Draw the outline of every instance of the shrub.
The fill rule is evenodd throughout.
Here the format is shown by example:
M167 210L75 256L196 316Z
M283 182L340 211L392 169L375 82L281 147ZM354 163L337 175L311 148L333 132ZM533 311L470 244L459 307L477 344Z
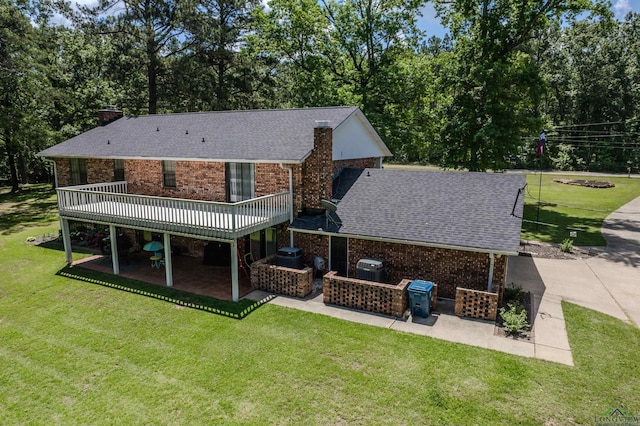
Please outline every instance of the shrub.
M507 305L509 309L500 308L500 316L503 321L503 325L506 330L508 335L518 336L521 331L527 331L530 327L527 318L527 311L521 307L516 306L515 304L510 303Z
M512 302L516 301L520 302L524 299L525 293L521 285L519 285L512 283L505 287L503 295L503 300L507 302Z
M561 251L567 253L571 253L573 249L573 240L569 239L565 239L560 246Z

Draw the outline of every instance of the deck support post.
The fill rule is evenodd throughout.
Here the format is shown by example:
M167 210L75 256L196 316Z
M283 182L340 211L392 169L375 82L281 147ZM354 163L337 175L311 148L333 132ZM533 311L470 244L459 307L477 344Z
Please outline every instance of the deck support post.
M232 289L232 301L236 303L239 299L238 271L238 253L237 240L232 238L230 245L231 255L231 267Z
M167 287L172 287L173 285L172 268L171 247L170 234L166 233L163 234L164 256L165 263L166 283Z
M66 259L67 264L71 264L73 260L72 255L71 243L70 234L69 223L67 219L60 218L61 228Z
M114 275L118 275L120 273L119 268L118 242L117 237L116 226L111 224L109 227L109 236L110 240L111 252L113 271Z

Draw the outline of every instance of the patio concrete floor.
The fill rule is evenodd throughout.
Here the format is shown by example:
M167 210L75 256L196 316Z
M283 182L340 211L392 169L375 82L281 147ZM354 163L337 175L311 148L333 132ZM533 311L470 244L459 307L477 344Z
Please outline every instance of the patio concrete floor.
M202 264L202 258L187 256L172 256L173 270L173 288L192 293L209 296L222 300L230 301L232 297L231 280L231 269L227 266L211 266ZM165 267L153 268L149 259L150 253L130 256L128 261L120 260L120 276L166 287ZM113 274L111 256L95 255L73 262L73 265L110 274ZM241 270L238 275L240 298L252 291L249 276L248 278Z

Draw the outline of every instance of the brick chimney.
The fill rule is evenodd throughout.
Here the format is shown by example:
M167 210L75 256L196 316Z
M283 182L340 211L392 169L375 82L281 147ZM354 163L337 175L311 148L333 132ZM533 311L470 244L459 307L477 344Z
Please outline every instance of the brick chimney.
M332 195L332 178L333 170L332 147L332 128L329 121L316 121L316 126L314 129L314 147L312 152L303 164L302 189L302 208L309 213L314 213L319 214L324 211L319 200L330 200Z
M123 111L119 110L112 106L106 106L105 108L98 111L98 126L104 126L122 117L123 117Z

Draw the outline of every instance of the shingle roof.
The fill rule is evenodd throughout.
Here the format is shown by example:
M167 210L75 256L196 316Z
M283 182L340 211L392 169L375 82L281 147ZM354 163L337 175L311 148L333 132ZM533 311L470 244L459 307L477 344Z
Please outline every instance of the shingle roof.
M359 109L355 107L327 107L321 108L231 111L131 116L121 118L103 127L98 127L40 152L40 156L51 157L126 158L242 160L300 161L313 149L313 131L317 120L328 120L334 129Z
M523 196L518 197L513 217L511 213L520 187L524 187L526 180L525 175L452 172L427 172L375 169L366 169L338 203L336 215L340 225L337 233L369 237L411 241L445 247L475 249L505 253L517 253L519 246L523 207ZM303 219L298 227L307 228Z

